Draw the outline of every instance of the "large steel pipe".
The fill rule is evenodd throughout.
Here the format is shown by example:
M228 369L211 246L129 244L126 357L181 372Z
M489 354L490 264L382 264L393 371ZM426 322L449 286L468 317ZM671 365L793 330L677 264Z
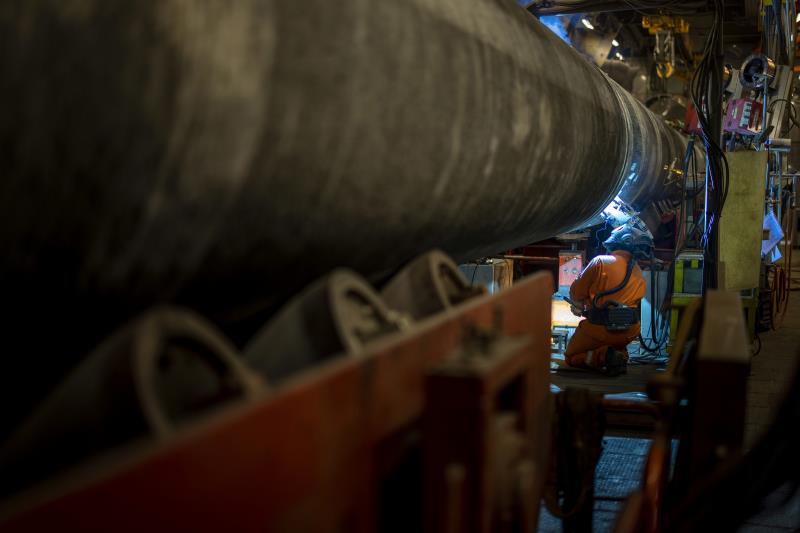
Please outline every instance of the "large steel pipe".
M682 141L620 88L511 0L306 1L250 0L144 0L133 2L98 0L6 0L0 4L0 149L2 153L0 263L5 307L15 313L6 326L14 366L44 354L63 366L135 310L163 301L187 304L221 321L245 316L287 296L334 267L346 266L371 277L392 270L427 249L440 248L458 259L473 258L548 237L580 225L608 204L626 180L652 184L682 149ZM2 373L9 381L21 379L12 369Z

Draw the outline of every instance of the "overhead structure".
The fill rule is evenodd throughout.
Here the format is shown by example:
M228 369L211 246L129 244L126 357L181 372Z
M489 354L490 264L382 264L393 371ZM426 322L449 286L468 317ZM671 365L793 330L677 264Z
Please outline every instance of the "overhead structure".
M538 15L556 15L576 13L602 13L626 11L635 11L640 12L645 11L660 12L667 8L670 13L694 14L708 6L703 0L684 0L668 2L661 0L529 0L521 3L531 12Z
M335 267L347 267L376 279L430 248L440 248L458 260L476 258L575 229L595 217L619 193L641 210L659 194L684 156L686 141L513 1L475 0L469 3L418 0L395 2L246 0L232 4L211 1L146 0L126 3L10 0L0 5L0 98L8 104L0 128L3 166L0 207L6 215L0 233L2 287L6 308L16 311L2 331L14 360L4 374L9 385L41 369L40 356L57 361L48 370L57 374L122 320L151 304L176 302L199 310L241 341L255 330L228 326L270 308Z

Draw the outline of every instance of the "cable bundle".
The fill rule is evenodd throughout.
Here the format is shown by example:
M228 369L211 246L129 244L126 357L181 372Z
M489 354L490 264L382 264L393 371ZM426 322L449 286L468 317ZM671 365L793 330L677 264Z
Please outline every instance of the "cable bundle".
M722 103L721 75L723 67L721 54L717 54L722 45L723 4L722 0L713 0L714 10L712 24L704 48L702 58L691 80L691 94L693 103L696 109L706 156L706 209L705 230L701 241L705 251L704 288L716 288L718 284L717 273L718 239L716 230L728 192L729 169L727 160L716 133L717 129L711 125L711 109L716 107L721 113ZM711 93L713 88L717 89L713 95Z
M632 358L631 361L642 363L662 362L668 359L661 354L669 341L669 314L672 306L668 303L668 297L673 294L676 262L678 257L685 249L685 244L698 229L697 220L688 229L683 227L683 218L679 218L676 222L674 235L675 241L675 247L673 251L673 260L667 272L667 284L664 300L659 308L660 316L655 314L655 306L651 306L650 327L651 337L646 339L640 334L639 339L640 347L644 349L647 354ZM699 184L700 180L694 146L695 138L692 137L687 146L687 150L683 163L683 183L682 187L683 195L680 208L684 216L688 208L687 200L697 197L701 191ZM659 295L659 280L655 270L651 268L652 276L650 302L655 303ZM687 192L690 178L692 182L691 194ZM656 261L651 261L652 266Z

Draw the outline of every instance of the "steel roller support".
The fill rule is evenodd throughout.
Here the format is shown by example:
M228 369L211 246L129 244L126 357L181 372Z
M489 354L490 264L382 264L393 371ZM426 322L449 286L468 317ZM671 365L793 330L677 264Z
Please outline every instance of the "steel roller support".
M682 158L686 142L512 0L307 1L247 0L143 0L139 2L11 0L0 3L0 97L5 104L0 129L2 153L0 260L5 308L14 311L3 327L10 354L1 389L23 407L113 327L137 311L160 302L180 303L201 311L224 327L272 307L334 267L348 267L373 278L389 273L423 251L438 247L459 260L475 258L558 234L589 221L626 185L627 196L643 203L665 181L670 165ZM10 385L25 383L23 394ZM243 339L252 329L236 331Z

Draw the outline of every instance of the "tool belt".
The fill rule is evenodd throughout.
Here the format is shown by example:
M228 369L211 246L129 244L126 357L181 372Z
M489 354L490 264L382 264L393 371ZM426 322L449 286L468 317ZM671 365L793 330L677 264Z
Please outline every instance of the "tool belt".
M630 279L635 261L633 257L628 262L625 278L619 285L609 290L596 294L592 301L592 307L584 314L590 323L604 326L608 332L618 332L627 330L635 325L639 323L639 316L640 312L638 307L629 307L624 305L619 302L612 300L606 302L601 306L598 305L599 298L608 296L622 290L626 285Z
M629 329L639 323L639 308L629 307L614 301L609 301L600 308L593 307L586 312L586 317L590 323L604 326L607 331L614 332L624 331Z

